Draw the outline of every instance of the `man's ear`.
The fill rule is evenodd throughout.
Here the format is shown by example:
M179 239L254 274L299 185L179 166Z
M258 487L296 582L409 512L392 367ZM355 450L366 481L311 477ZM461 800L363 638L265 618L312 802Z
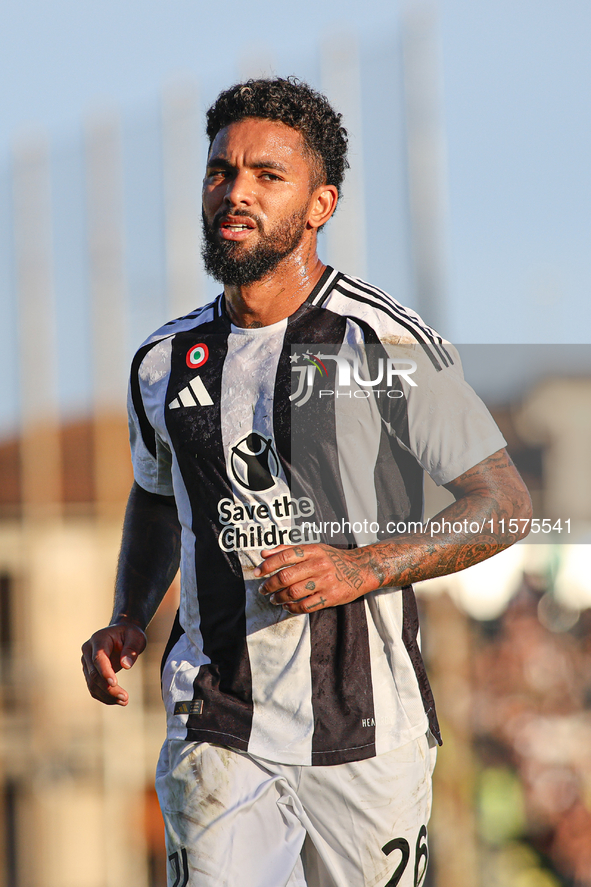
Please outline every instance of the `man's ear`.
M318 229L328 221L334 212L336 208L338 200L338 191L336 186L324 184L315 189L311 197L310 209L308 217L308 225L312 228Z

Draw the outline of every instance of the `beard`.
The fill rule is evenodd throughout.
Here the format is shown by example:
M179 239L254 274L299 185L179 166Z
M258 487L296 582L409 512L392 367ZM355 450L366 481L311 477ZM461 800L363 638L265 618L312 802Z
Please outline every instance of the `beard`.
M262 234L257 244L250 249L240 242L221 240L216 233L217 222L226 212L218 213L210 226L202 211L203 238L201 251L206 272L222 284L245 285L259 281L276 268L279 263L296 249L300 242L306 227L307 208L305 207L280 223L266 235ZM245 216L255 221L260 235L263 229L260 219L244 210L232 210L232 217Z

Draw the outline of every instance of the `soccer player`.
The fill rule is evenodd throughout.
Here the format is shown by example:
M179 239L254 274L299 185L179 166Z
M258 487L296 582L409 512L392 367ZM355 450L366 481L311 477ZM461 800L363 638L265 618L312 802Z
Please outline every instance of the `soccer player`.
M463 379L457 352L410 310L379 289L324 265L317 256L317 235L336 209L346 163L347 134L328 100L299 81L278 79L241 83L222 93L206 115L210 148L203 187L204 263L225 290L213 303L163 327L140 348L132 364L129 405L134 481L127 508L111 623L83 645L83 667L91 694L103 703L127 705L128 693L118 684L117 671L131 667L146 645L145 630L181 563L181 603L164 656L162 682L168 729L155 780L165 821L170 887L418 887L426 874L432 767L439 734L434 704L418 646L418 618L411 583L467 568L517 540L503 532L511 519L530 516L530 499L490 415ZM452 492L456 501L437 517L438 532L421 524L423 469ZM375 182L389 173L387 156Z

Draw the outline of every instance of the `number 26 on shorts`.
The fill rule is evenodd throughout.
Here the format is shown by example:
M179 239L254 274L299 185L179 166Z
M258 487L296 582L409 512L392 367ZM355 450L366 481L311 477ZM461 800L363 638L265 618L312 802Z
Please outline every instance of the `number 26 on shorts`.
M410 857L410 847L408 841L404 838L397 838L390 841L382 847L382 852L387 856L396 850L400 851L402 855L398 866L385 887L397 887L407 867ZM413 887L419 887L423 880L426 872L428 861L427 830L424 824L420 829L417 840L415 852L414 877Z

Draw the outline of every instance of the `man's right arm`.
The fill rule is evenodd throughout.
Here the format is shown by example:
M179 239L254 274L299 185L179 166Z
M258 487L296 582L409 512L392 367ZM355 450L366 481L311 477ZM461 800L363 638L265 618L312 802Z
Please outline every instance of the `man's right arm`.
M106 704L127 705L129 694L118 684L116 673L123 668L130 669L146 645L145 629L157 610L177 571L180 558L180 527L174 498L150 493L134 482L128 501L124 523L122 542L118 565L113 613L109 626L94 633L82 648L82 664L89 691L93 697Z

